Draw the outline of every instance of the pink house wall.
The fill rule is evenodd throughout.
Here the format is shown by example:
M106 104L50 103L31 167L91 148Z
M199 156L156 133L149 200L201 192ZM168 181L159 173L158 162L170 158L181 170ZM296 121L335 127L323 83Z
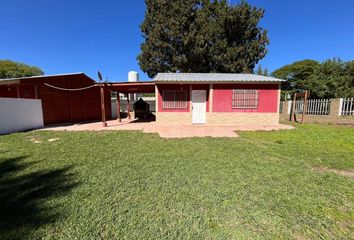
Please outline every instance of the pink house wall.
M157 84L158 95L157 93L158 108L158 112L189 112L190 110L190 85L186 84L159 84L158 86ZM186 90L187 92L187 100L188 100L186 109L165 109L161 106L163 106L162 99L162 92L165 90Z
M278 94L279 84L213 84L213 112L255 112L276 113L278 106ZM209 113L209 84L158 84L157 87L158 93L157 91L158 111L161 112L190 112L191 99L190 96L191 85L193 90L206 90L207 95L206 110ZM259 98L258 107L254 109L236 109L232 108L232 89L259 89ZM187 100L188 100L186 109L162 109L162 92L165 90L187 90Z
M157 97L158 103L158 111L161 112L189 112L190 110L191 99L190 94L190 90L191 90L190 86L192 86L192 90L206 90L206 111L209 112L209 84L159 84L158 86L157 84L158 93ZM165 90L186 90L187 92L187 101L188 101L186 109L163 109L162 106L162 92Z
M213 87L213 112L259 112L276 113L278 106L278 94L279 84L214 84ZM254 109L238 109L232 108L232 89L259 89L259 96L258 107Z

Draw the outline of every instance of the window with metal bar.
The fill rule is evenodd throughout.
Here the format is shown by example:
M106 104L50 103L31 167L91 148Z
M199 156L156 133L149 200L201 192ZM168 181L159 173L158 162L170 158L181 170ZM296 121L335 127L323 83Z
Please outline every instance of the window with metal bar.
M187 107L187 100L188 102L187 95L187 91L185 90L164 90L162 93L162 105L163 109L186 109Z
M257 108L258 106L258 99L259 91L254 89L233 89L232 98L232 108L241 109L250 109Z

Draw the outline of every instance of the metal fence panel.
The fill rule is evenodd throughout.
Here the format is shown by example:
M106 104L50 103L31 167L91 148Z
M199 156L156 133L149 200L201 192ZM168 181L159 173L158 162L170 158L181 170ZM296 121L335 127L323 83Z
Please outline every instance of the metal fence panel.
M330 112L330 103L331 103L330 99L311 99L307 101L307 105L305 110L305 114L312 115L328 115ZM295 103L295 114L302 114L304 110L305 106L304 105L304 100L297 100Z
M354 115L354 97L350 98L348 98L341 100L343 101L342 104L341 115L343 116Z

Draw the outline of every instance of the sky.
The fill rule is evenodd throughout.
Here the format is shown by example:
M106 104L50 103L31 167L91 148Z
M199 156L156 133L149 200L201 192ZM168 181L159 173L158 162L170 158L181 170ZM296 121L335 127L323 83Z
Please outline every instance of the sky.
M106 0L0 0L0 59L9 59L40 67L47 74L57 74L77 72L84 72L97 81L96 71L100 70L105 78L111 81L126 81L128 72L132 70L138 72L141 80L149 80L148 76L140 69L136 58L140 51L140 45L143 41L139 26L144 21L145 5L144 0L130 0L126 1ZM265 8L265 15L260 23L261 27L267 29L270 42L267 56L259 63L270 71L295 61L306 59L313 59L321 61L338 56L343 60L354 60L354 0L247 0L252 6ZM231 4L236 4L237 0L230 0Z

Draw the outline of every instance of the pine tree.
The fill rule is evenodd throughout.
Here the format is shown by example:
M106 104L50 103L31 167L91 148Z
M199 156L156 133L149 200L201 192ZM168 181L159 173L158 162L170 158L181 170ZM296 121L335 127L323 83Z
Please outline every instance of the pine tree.
M269 69L265 68L262 75L267 76L269 76L268 70Z
M263 71L261 66L259 63L256 73L258 75L263 75Z
M145 19L140 27L145 40L141 47L141 52L138 57L139 64L142 70L147 73L151 77L155 76L158 72L174 72L183 70L187 64L185 52L186 52L184 42L191 23L194 19L196 10L194 7L197 2L196 0L170 1L171 0L146 0L146 6Z
M263 16L264 10L253 7L244 1L237 5L229 6L225 0L218 1L202 0L146 0L147 7L144 21L140 27L145 41L141 44L141 52L138 57L139 64L142 70L152 77L159 72L225 72L235 73L244 72L248 73L252 72L255 66L266 54L269 41L267 37L267 31L257 25Z
M259 64L257 68L257 71L255 73L258 75L269 76L269 74L267 68L264 68L264 71L262 68L260 64Z

